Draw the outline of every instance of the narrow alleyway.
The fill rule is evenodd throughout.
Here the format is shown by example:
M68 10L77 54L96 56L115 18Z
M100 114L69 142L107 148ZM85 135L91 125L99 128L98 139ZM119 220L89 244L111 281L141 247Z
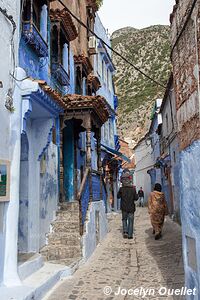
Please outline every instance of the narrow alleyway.
M159 287L174 288L182 288L184 285L184 274L182 262L181 247L181 231L179 226L168 219L165 224L162 240L155 241L153 237L148 214L146 208L138 208L135 217L135 236L133 240L123 239L121 235L121 214L113 214L109 216L110 231L103 243L97 249L95 253L87 263L83 266L69 279L65 280L58 285L50 295L45 298L49 300L67 300L72 299L91 300L105 299L109 300L116 299L184 299L184 296L164 296L158 295L158 291ZM144 290L151 288L155 290L155 294L146 295L146 297L142 297L143 294L138 295L116 295L119 286L123 289L128 289L144 288ZM110 294L109 288L105 290L105 287L111 287L113 292ZM106 291L109 295L104 295Z

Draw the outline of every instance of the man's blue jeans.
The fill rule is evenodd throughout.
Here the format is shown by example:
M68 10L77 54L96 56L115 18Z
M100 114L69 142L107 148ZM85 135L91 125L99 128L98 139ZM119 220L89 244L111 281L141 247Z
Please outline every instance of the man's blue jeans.
M129 238L133 236L133 231L134 217L134 213L130 213L123 211L122 212L122 219L123 229L123 233L127 233Z

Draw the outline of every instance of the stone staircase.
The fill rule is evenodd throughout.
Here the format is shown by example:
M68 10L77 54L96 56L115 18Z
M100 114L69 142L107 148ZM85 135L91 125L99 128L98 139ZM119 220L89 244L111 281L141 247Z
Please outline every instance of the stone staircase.
M52 225L51 232L47 236L47 240L48 242L46 246L42 248L40 252L44 258L46 260L53 263L59 264L70 265L74 264L82 258L82 252L80 231L79 222L79 202L72 202L70 203L66 203L61 205L61 209L57 211L56 216L56 220L52 222L51 227Z

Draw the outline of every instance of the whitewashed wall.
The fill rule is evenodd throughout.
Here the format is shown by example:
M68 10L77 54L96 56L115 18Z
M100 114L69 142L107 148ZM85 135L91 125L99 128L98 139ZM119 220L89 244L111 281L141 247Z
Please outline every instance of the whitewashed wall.
M14 83L10 75L10 71L11 73L17 65L18 49L19 23L20 5L20 1L16 0L0 0L0 7L7 10L8 15L12 15L15 22L17 26L14 36L14 44L15 66L12 59L11 43L12 33L13 28L10 22L6 19L4 15L0 12L0 64L0 80L3 84L3 88L0 88L0 155L0 159L7 160L12 160L14 143L15 139L15 134L11 130L11 123L13 115L5 107L6 95L9 88L14 88ZM9 279L8 281L4 272L5 268L6 253L5 253L7 246L6 232L7 228L6 219L10 211L10 203L0 203L0 286L4 280L9 285ZM10 271L13 272L12 279L17 285L18 279L15 275L16 273L14 269ZM11 243L8 247L12 247ZM14 234L15 230L12 229ZM11 184L12 186L12 179Z
M142 187L144 192L145 199L145 203L147 201L149 193L151 192L151 179L149 174L147 174L147 171L153 167L153 163L151 155L152 149L151 150L151 145L147 145L145 141L144 139L135 149L135 163L136 161L135 178L137 192L141 186Z
M107 215L106 217L104 202L102 201L98 201L96 202L92 202L89 207L87 214L86 226L85 231L82 242L83 242L83 258L86 260L91 256L99 242L100 242L104 239L107 234L108 230L108 228Z

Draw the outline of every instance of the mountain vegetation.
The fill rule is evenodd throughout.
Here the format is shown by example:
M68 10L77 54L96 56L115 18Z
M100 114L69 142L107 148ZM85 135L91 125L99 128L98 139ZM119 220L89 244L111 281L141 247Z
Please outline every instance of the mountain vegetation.
M116 92L119 98L118 121L118 125L119 135L133 146L145 135L148 130L150 123L150 117L154 101L158 98L163 98L164 90L162 87L157 85L142 75L131 66L125 63L121 58L116 55L113 55L113 60L116 67L115 83L116 87ZM171 70L170 59L170 30L169 26L157 25L139 30L131 27L122 28L113 33L112 38L112 47L119 52L137 67L162 84L166 85Z

